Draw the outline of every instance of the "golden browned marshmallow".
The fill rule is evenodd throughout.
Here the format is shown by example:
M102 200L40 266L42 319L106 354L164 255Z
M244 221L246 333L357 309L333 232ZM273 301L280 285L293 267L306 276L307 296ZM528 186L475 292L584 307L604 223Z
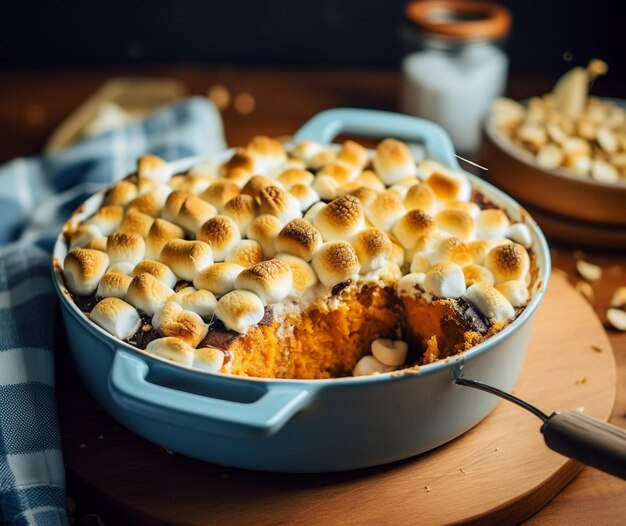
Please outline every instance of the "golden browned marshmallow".
M85 248L89 248L106 252L107 237L102 236L104 237L95 238L90 240L85 246Z
M107 273L109 272L121 274L128 276L130 276L135 266L134 264L127 262L118 262L111 265L107 268Z
M153 190L158 187L163 186L163 184L157 181L146 178L138 178L136 182L137 190L137 197L141 196Z
M109 266L109 258L106 253L97 250L85 248L77 248L70 251L64 259L64 263L63 267L68 289L73 293L79 295L90 295L96 291L99 282Z
M178 338L184 341L193 347L197 346L207 334L208 328L206 324L199 315L194 312L184 310L180 304L174 301L167 301L161 308L156 311L152 319L152 324L159 333L165 336Z
M184 236L184 232L182 228L164 219L156 219L150 228L145 240L146 248L145 256L150 259L159 259L163 246L169 241L173 239L182 239Z
M316 216L327 204L321 201L314 204L308 209L303 218L310 223L313 224L314 220Z
M413 249L417 246L420 239L432 233L436 228L436 223L430 215L419 209L414 209L403 215L396 223L393 227L393 233L401 245L408 250Z
M70 236L70 249L72 249L85 246L93 240L104 237L102 233L97 226L86 224L79 224Z
M291 187L289 191L291 195L295 197L299 203L301 212L303 212L307 210L315 203L320 201L320 197L312 187L301 184L296 184Z
M98 302L89 315L90 319L109 333L122 340L126 340L135 334L141 325L141 319L139 314L134 307L117 297L107 297L99 302Z
M169 267L162 262L148 259L144 259L136 265L131 274L131 278L143 272L150 274L170 288L174 288L178 280L176 276Z
M315 216L314 225L319 231L325 241L334 241L349 238L357 232L365 227L364 212L359 200L353 196L347 195L332 201Z
M241 189L252 178L253 174L249 171L243 168L233 168L223 175L223 180L231 182L237 185Z
M251 154L242 148L237 148L233 156L220 168L221 175L225 175L234 169L243 169L251 173L253 172L254 168L254 160Z
M215 183L216 179L215 177L209 177L202 175L197 175L189 174L182 177L182 181L176 186L176 190L187 191L194 194L200 194L206 190L210 186ZM170 186L173 186L170 179Z
M393 191L387 190L378 194L376 198L365 210L365 214L368 220L373 226L377 227L386 232L390 231L397 220L405 214L406 210L400 197Z
M252 240L256 241L261 245L263 252L265 258L271 258L275 255L276 251L274 244L276 237L283 227L284 223L279 219L273 215L269 214L261 214L252 221L246 232L247 237Z
M145 240L138 234L126 232L116 232L108 236L106 250L111 263L125 261L136 264L144 258L145 252Z
M408 176L414 176L417 172L416 164L410 151L407 145L400 141L388 138L377 145L373 160L373 164L374 168L381 179L386 185L391 185Z
M463 267L463 271L465 278L466 286L468 287L477 282L483 282L488 283L493 286L495 282L492 272L484 266L472 263Z
M207 243L212 247L214 261L224 261L226 255L241 239L241 235L235 222L230 218L224 215L217 215L204 223L197 232L196 239Z
M170 167L166 161L157 156L147 154L138 158L137 165L137 173L140 178L145 178L163 183L166 183L172 175Z
M436 248L431 252L427 256L431 264L446 261L452 262L462 267L473 262L472 255L467 245L455 237L449 237L440 242Z
M174 190L179 190L183 182L186 178L187 176L185 175L179 174L171 177L169 181L167 182L168 186ZM189 191L191 190L187 190L185 191Z
M194 195L190 195L183 202L177 215L175 222L191 234L195 234L204 223L217 214L217 209L212 205L200 198Z
M194 312L206 320L210 319L214 312L217 301L215 295L208 290L202 289L198 290L190 286L182 289L172 296L169 297L167 301L173 301L179 304L184 310Z
M259 197L261 191L265 188L271 186L275 186L279 183L277 181L268 177L261 175L255 175L251 177L241 190L241 194L245 195L249 195L256 199Z
M532 238L530 230L528 226L524 223L516 223L509 226L506 233L506 237L528 249L532 244Z
M337 156L337 159L355 167L360 171L367 165L369 158L367 150L359 144L350 140L348 140L343 143L342 147Z
M469 240L473 233L474 229L474 220L467 212L451 209L446 209L437 213L434 219L438 227L443 231L463 241Z
M168 196L161 212L161 217L171 223L175 223L178 214L182 205L187 198L192 195L190 192L178 190L173 190Z
M378 191L375 190L366 186L359 186L354 189L347 191L345 195L351 195L358 198L365 210L375 199L378 195Z
M124 218L124 209L120 206L110 205L101 207L100 209L82 223L84 225L91 225L95 226L99 229L103 236L107 236L119 228Z
M485 258L485 266L493 273L496 285L502 281L517 280L524 281L529 270L530 266L530 259L528 253L521 245L514 243L510 243L497 246L488 253Z
M425 183L431 187L438 199L445 201L448 200L454 200L467 201L471 196L471 186L467 178L460 174L456 173L439 166L425 179Z
M126 215L119 229L121 231L135 233L144 238L147 236L154 221L154 218L146 214L136 211L131 210Z
M163 337L152 341L147 345L146 350L149 353L168 360L180 365L191 367L193 363L195 354L195 349L184 341L176 337Z
M265 313L265 309L261 300L257 295L247 290L234 290L221 297L216 306L215 315L223 322L225 327L240 333L246 333L250 327L259 323L263 318Z
M287 189L291 189L291 187L297 184L311 186L313 182L315 177L310 171L303 169L289 169L284 171L278 176L277 180Z
M236 288L240 290L248 290L255 293L261 300L264 305L278 302L285 298L290 292L292 287L292 280L291 267L286 263L280 260L272 259L257 263L243 270L237 277L235 281Z
M433 295L440 298L457 298L463 295L466 289L465 277L461 267L449 261L445 261L433 265L426 273L423 284L424 290Z
M464 299L473 305L485 316L492 321L503 323L511 319L515 314L515 310L511 304L501 292L491 285L485 282L476 282L467 289L463 296Z
M219 172L220 164L218 160L211 159L206 161L196 164L188 171L188 176L194 176L198 175L206 177L210 179L215 180L220 176Z
M466 213L470 215L473 219L477 218L481 211L480 207L476 203L469 201L463 201L453 200L442 203L443 209L448 210L452 210L461 211Z
M101 277L95 296L104 298L111 297L116 297L121 299L125 299L128 288L132 279L130 276L115 272L108 271Z
M341 184L343 184L353 180L359 175L359 169L352 165L340 160L335 160L322 168L317 174L318 177L325 176L331 177Z
M356 278L360 270L359 260L353 247L347 241L332 241L322 245L313 256L312 265L320 281L327 287L333 287L337 284L347 280Z
M331 147L332 148L325 148L319 151L307 161L307 165L314 170L320 170L326 165L334 161L337 155L337 151Z
M374 171L370 170L365 170L353 181L361 185L376 191L377 192L382 192L386 189L385 185Z
M524 282L517 280L502 281L496 285L496 289L503 294L513 307L524 307L528 302L530 298L530 292Z
M160 261L164 263L178 276L182 279L191 282L202 269L213 263L213 259L211 246L204 242L196 240L190 241L179 239L174 239L165 244L160 255Z
M241 194L228 201L221 211L222 214L231 218L237 225L240 231L241 232L245 232L250 224L259 213L259 208L255 198L250 195Z
M276 251L295 255L307 261L311 260L314 254L322 244L322 236L318 230L306 220L298 218L291 221L285 225L275 238L275 247Z
M392 249L389 258L390 262L392 262L399 266L403 265L405 257L405 251L403 247L398 243L392 240Z
M261 214L270 214L275 216L285 223L293 219L301 217L300 204L298 200L288 192L283 189L276 186L270 186L261 190L259 195L260 211Z
M134 210L155 217L159 216L169 194L169 189L166 185L157 186L148 192L139 196L130 202L127 206L127 211Z
M264 254L261 245L256 241L248 239L243 239L236 244L227 254L225 260L226 262L235 263L244 267L248 267L264 260Z
M222 180L214 183L205 190L200 196L204 200L212 205L219 210L231 199L240 194L240 187L234 182L227 180Z
M482 210L476 218L476 235L477 239L492 240L500 239L504 238L509 226L509 220L503 210L494 208Z
M127 291L126 299L129 303L149 315L153 315L165 302L174 292L170 287L168 287L152 275L147 273L141 273L133 277Z
M291 268L292 278L292 290L291 294L295 296L301 294L311 287L317 284L319 281L315 272L310 264L304 260L296 256L289 254L280 253L276 255L276 259L284 262Z
M304 140L296 145L293 149L292 153L294 157L303 161L308 162L317 154L322 150L322 145L314 141L308 140Z
M217 348L211 347L196 348L194 355L193 368L213 373L220 372L225 362L225 355L223 351Z
M493 241L487 240L477 239L479 240L474 240L467 243L467 246L471 254L473 262L479 265L483 265L486 255L491 249L495 247L497 243Z
M254 173L267 174L281 167L287 161L287 156L283 148L282 144L278 141L265 136L255 136L247 145L246 150L254 160Z
M312 188L322 199L329 201L336 198L340 194L341 183L332 177L325 175L318 175L316 177Z
M407 210L419 209L431 215L435 212L437 203L436 196L432 188L424 183L418 183L410 186L404 199L404 205Z
M193 281L195 287L199 289L204 289L209 291L219 297L235 289L235 280L237 276L245 267L234 263L224 262L219 262L208 266L200 271Z
M352 239L352 244L361 266L360 272L364 274L382 268L386 263L392 250L392 244L389 238L385 232L375 227L369 227L357 233Z
M135 198L137 197L138 193L137 186L129 181L123 180L117 183L105 193L104 205L112 205L125 206Z

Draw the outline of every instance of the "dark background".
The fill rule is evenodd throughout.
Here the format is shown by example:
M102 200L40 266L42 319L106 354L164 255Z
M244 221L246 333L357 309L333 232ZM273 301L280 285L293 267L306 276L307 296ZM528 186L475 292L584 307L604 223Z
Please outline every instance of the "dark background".
M286 65L396 66L401 55L399 32L406 0L319 0L227 1L172 0L95 2L91 1L37 2L30 0L8 2L1 0L0 65L75 65L170 63ZM626 45L626 1L588 0L503 0L513 13L514 27L507 46L513 73L559 74L574 64L586 64L589 58L596 56L609 62L611 80L626 79L626 61L623 56ZM565 52L571 54L571 64L564 59Z

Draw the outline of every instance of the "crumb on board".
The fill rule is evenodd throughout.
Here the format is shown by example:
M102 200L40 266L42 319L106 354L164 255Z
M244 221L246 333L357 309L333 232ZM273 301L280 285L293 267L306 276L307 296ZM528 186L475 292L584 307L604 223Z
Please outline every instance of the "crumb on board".
M459 470L461 473L465 474L466 472L467 471L463 469L465 468L460 467Z
M595 352L599 353L603 352L603 348L597 345L591 345L590 348Z
M584 377L577 378L575 381L575 385L582 385L587 383L587 377L583 376Z
M426 492L431 492L431 487L428 485L427 484L424 488Z
M500 448L499 447L495 447L494 451L496 451L496 452L500 450Z

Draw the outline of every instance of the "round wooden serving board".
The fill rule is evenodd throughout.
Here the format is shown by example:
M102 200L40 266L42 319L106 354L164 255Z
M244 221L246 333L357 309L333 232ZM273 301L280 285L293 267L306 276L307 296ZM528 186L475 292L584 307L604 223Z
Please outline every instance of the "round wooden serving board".
M65 456L72 493L97 503L98 511L109 524L352 524L436 524L470 522L509 524L522 521L544 506L579 470L581 466L549 450L543 442L538 419L514 405L503 402L481 423L459 438L427 454L390 465L353 472L329 474L291 475L253 472L212 465L170 453L142 439L115 423L88 397L74 379L60 382L59 393ZM553 275L544 301L535 317L531 344L525 367L513 392L547 412L578 409L605 420L609 417L615 398L616 375L612 350L602 327L590 306L560 275Z

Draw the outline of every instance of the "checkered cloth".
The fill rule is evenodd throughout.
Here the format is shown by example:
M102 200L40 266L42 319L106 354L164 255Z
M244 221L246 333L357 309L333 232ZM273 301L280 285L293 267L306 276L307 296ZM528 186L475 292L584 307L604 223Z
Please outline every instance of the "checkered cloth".
M154 114L146 120L88 139L54 155L15 160L0 167L0 522L18 525L48 525L67 524L65 505L65 479L54 393L54 369L53 348L56 301L51 283L50 254L54 240L63 223L80 203L92 193L131 172L140 154L150 152L169 160L193 155L210 153L225 148L219 114L206 99L193 98Z

